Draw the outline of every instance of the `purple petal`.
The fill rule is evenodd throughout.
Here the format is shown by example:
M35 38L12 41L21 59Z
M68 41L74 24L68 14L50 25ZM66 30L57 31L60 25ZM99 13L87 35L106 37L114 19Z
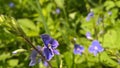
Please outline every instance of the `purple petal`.
M45 60L44 62L44 66L46 66L47 68L48 64Z
M53 40L51 43L52 48L55 49L57 48L59 44L57 40Z
M87 21L89 21L91 18L92 16L93 18L94 14L95 13L91 12L87 15L86 20Z
M92 33L88 32L86 34L86 38L88 39L92 39L91 34Z
M29 66L34 66L36 63L36 57L35 59L31 59L30 64L29 62Z
M14 3L12 2L10 2L9 5L11 8L14 7Z
M56 10L57 15L58 14L60 13L60 9L58 7Z
M46 47L44 47L43 52L43 53L45 57L48 61L51 60L54 55L53 51L51 51L53 50Z
M103 46L98 46L98 52L101 52L105 49L101 47Z
M54 54L59 55L60 55L59 51L57 50L53 50Z
M77 45L79 44L75 44L74 47L74 54L80 54L81 55L84 51L84 47L82 46Z
M48 43L49 45L52 38L48 35L46 34L42 34L41 37L46 47L48 47Z
M112 12L110 11L109 10L108 15L112 15Z
M94 40L91 45L94 46L101 46L99 42L100 41Z
M30 62L29 66L34 66L36 63L36 59L38 52L36 50L32 50L32 52L30 56L31 61ZM42 48L39 46L35 47L39 50Z
M41 62L41 58L39 58L38 61L39 64Z
M99 52L101 52L105 49L103 48L102 47L98 41L96 40L94 40L90 46L89 48L89 52L94 54L96 57L96 54Z
M37 55L37 51L36 50L32 50L32 52L30 56L30 59L35 59Z
M93 51L94 56L96 56L98 52L97 51Z

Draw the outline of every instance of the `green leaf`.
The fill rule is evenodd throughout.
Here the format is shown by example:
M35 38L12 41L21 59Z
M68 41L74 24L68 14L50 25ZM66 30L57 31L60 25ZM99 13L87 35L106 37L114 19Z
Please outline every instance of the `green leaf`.
M106 52L102 52L104 53L101 53L100 58L101 62L105 65L108 66L113 67L117 66L118 63L111 59L110 56L108 56Z
M0 55L0 60L4 60L8 58L10 58L10 53L4 53Z
M104 36L104 40L103 45L104 47L113 48L118 48L117 44L116 46L115 43L117 39L117 34L115 30L113 29L112 29L108 31L107 32Z
M106 10L110 10L111 8L115 7L115 3L112 1L106 1L104 4L104 5L106 8Z
M66 52L64 55L65 61L67 65L68 68L71 68L72 66L72 58L73 58L71 53L70 52Z
M27 19L19 19L18 22L25 33L29 36L35 36L39 35L39 29L31 20Z
M115 4L116 2L116 6L120 8L120 1L116 1Z
M63 8L64 6L64 0L55 0L56 3L58 7Z
M18 61L20 60L17 59L12 59L7 61L9 65L13 67L18 65Z

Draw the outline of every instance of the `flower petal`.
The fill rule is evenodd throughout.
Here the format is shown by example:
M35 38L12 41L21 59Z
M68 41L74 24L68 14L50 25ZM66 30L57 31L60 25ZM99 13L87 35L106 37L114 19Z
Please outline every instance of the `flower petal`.
M99 42L100 41L94 40L90 46L89 47L89 52L94 54L94 56L98 55L96 54L103 51L105 49L103 48L102 47Z
M59 55L60 55L59 51L57 50L53 50L54 54Z
M84 51L84 47L77 44L75 44L74 47L74 54L80 54L81 55Z
M54 40L50 40L52 41L50 42L53 49L56 49L57 48L59 44L58 41L53 39Z
M87 15L86 20L87 21L88 21L92 18L90 17L93 17L94 13L92 12L91 12Z
M51 60L54 55L53 51L51 51L53 50L46 47L44 47L43 52L43 53L45 57L48 61Z
M48 47L48 44L50 44L50 40L52 39L49 35L45 34L42 34L41 37L46 47Z
M31 59L30 64L29 62L29 66L34 66L36 63L36 57L35 59Z
M46 66L47 68L48 64L45 60L44 62L44 66Z

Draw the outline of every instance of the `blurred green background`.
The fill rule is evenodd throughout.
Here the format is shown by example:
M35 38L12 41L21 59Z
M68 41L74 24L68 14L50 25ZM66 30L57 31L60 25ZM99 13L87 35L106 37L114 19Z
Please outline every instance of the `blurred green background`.
M43 43L40 37L41 34L48 34L59 42L59 47L57 48L60 52L60 55L56 55L50 62L52 64L53 68L120 68L120 1L118 0L0 0L0 68L45 68L45 66L41 63L37 64L33 67L29 67L31 48L27 43L10 28L7 27L7 24L3 25L3 23L8 23L9 18L5 18L5 16L8 17L13 17L23 30L28 37L29 37L33 44L37 46L38 45L43 46ZM88 48L91 43L91 40L88 40L85 35L87 31L91 33L93 38L99 40L102 45L105 49L105 51L96 56L93 55L88 52ZM72 43L73 39L73 38L77 38L76 43L84 46L85 50L84 54L80 55L75 55L73 54L74 44ZM91 21L86 21L86 18L89 12L92 12L90 11L94 12L94 16L89 20ZM14 55L14 54L11 53L15 50L20 50L18 49L23 49L26 51ZM96 25L97 21L98 22L99 18L103 19Z

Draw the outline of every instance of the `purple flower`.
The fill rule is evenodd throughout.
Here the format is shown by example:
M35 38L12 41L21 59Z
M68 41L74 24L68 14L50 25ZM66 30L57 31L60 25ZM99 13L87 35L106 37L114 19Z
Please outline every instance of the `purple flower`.
M43 52L44 55L47 60L47 61L51 60L54 55L53 50L50 48L44 47Z
M105 49L103 48L102 47L98 41L97 40L93 40L95 41L92 41L92 43L89 48L89 52L94 54L94 56L98 55L96 54L103 51Z
M48 64L45 60L44 62L44 66L46 66L47 68Z
M50 46L54 49L56 49L57 48L59 44L57 40L55 40L48 35L46 34L42 34L41 37L43 41L45 46L49 48L48 44L49 45L50 43Z
M93 18L94 14L95 13L91 12L87 15L86 20L87 21L89 21L91 18L92 16Z
M78 54L81 55L84 51L84 47L77 44L75 44L74 47L74 54Z
M48 47L48 44L50 44L50 42L52 39L49 35L45 34L42 34L41 37L43 42L46 47Z
M31 62L30 60L29 66L34 66L37 62L36 63L36 59L38 52L36 50L32 50L32 52L30 56ZM40 52L41 48L40 46L39 46L36 47ZM39 60L38 62L40 62Z
M45 46L44 45L43 52L43 53L45 57L47 60L47 61L51 60L54 55L54 54L59 55L60 54L59 51L56 50L56 48L57 48L59 44L57 40L55 40L48 35L46 34L42 34L41 37L43 41Z
M112 15L112 12L110 11L109 10L108 15Z
M57 15L58 14L60 14L60 9L58 7L56 10Z
M94 39L91 37L91 33L89 32L86 33L86 38L90 40Z
M10 2L9 5L10 7L14 7L14 3L12 2Z

